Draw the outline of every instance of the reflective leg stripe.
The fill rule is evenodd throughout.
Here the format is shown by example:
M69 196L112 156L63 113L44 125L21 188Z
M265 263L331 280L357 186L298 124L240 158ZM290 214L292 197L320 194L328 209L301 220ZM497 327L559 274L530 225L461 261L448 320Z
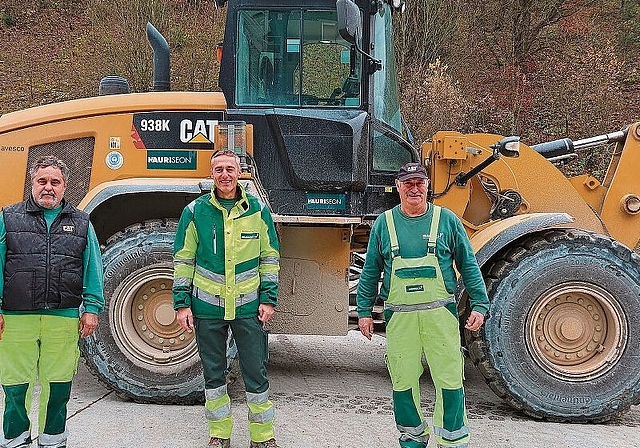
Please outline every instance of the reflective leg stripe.
M226 384L224 385L219 387L215 389L205 389L205 398L207 401L211 401L216 400L226 395L227 395L227 386Z
M460 444L447 445L437 444L437 448L468 448L470 444L466 443L462 443Z
M269 390L261 393L254 393L246 392L247 404L249 409L248 416L249 422L264 423L272 421L275 415L275 411L272 403L268 400Z
M423 435L427 427L427 423L423 421L419 426L415 427L409 427L398 425L396 425L397 429L402 433L403 433L416 437ZM427 438L428 440L428 436L427 434Z
M405 448L427 448L428 443L429 439L429 435L419 436L418 437L412 436L406 434L402 434L398 439L400 447Z
M268 398L268 390L261 393L254 393L246 392L248 410L249 432L251 440L255 442L263 442L275 437L273 426L273 422L275 415L273 404Z
M426 303L414 304L396 305L385 302L384 307L385 310L389 310L393 312L408 312L434 309L445 306L451 303L455 303L455 296L451 296L446 298L431 302Z
M434 427L434 434L445 439L449 441L454 441L454 442L463 438L469 436L469 430L466 425L455 431L449 431L443 428ZM454 445L445 445L448 446L465 446L464 444L460 445Z
M231 412L231 405L230 398L227 393L227 388L226 384L215 389L205 389L205 417L208 421L209 425L209 433L211 437L230 438L233 426L233 422Z
M40 434L38 438L38 447L58 448L65 447L67 442L68 434L68 430L66 430L62 433L53 435L47 434Z
M207 420L214 421L221 420L231 415L231 409L230 398L227 393L227 384L215 389L205 389L205 396L206 401L205 406L205 416Z
M27 430L18 436L12 439L6 439L0 435L0 448L15 448L30 447L32 442L30 430Z

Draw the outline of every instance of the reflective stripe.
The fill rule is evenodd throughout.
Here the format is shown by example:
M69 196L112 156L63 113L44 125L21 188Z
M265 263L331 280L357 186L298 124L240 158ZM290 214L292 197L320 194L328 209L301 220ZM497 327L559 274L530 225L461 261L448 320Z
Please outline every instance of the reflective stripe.
M413 436L405 433L400 436L399 440L402 441L415 441L427 445L429 440L429 435Z
M222 274L215 273L199 265L196 265L195 272L209 280L219 284L224 285L225 281L225 276Z
M194 296L198 299L216 306L220 307L224 307L224 301L222 301L219 295L214 295L207 292L197 287L194 287Z
M187 277L174 277L173 284L174 286L179 287L187 287L192 285L192 279Z
M267 410L261 413L253 413L249 410L248 417L249 422L257 423L261 423L263 424L269 422L273 420L275 415L275 411L273 407L272 407Z
M422 435L427 427L427 424L424 420L419 426L415 427L410 427L398 425L396 425L398 429L401 433L406 433L411 435L412 436L417 437Z
M224 308L225 304L224 300L218 295L214 295L207 292L199 288L195 287L194 290L194 296L200 300L204 301L213 305ZM246 294L243 294L235 300L235 306L238 307L246 304L258 299L258 291L256 290Z
M245 294L241 295L241 297L237 299L236 300L236 307L237 307L241 306L258 299L258 292L256 289L255 291Z
M426 303L414 304L396 305L385 302L384 305L384 309L387 310L387 309L394 312L407 312L423 310L428 310L437 308L445 306L451 303L455 303L455 299L454 296L449 296L449 297L435 301Z
M268 399L269 393L269 389L267 389L267 390L261 393L254 393L246 392L246 397L247 403L260 404L265 403Z
M227 386L226 384L224 385L219 387L215 389L205 389L205 399L211 401L211 400L215 400L220 398L227 394Z
M279 264L279 257L273 256L268 256L260 258L260 264Z
M67 429L63 433L59 434L52 435L46 434L40 434L38 437L38 443L39 447L46 447L57 448L66 446L67 439L69 433Z
M183 265L194 266L195 264L195 259L182 259L174 258L173 263L174 263L174 267L178 265Z
M218 408L213 410L205 409L205 417L207 420L214 421L221 420L227 416L231 415L231 403L227 402L222 406Z
M466 425L455 431L449 431L443 428L434 427L434 433L439 436L448 440L457 440L469 435L469 430ZM456 447L461 446L461 447L466 445L463 444L459 445L446 445L448 446L452 446Z
M468 448L468 443L461 443L463 444L447 445L437 444L437 448Z
M261 281L268 281L276 283L280 282L279 281L279 275L275 273L264 273L262 274L261 275Z
M235 280L236 284L252 278L257 276L258 274L258 268L256 267L249 270L235 275Z
M5 448L11 448L26 447L31 446L31 434L29 429L18 436L12 439L6 439L2 436L0 436L0 447Z
M196 201L195 200L193 201L187 205L187 207L190 211L193 215L194 214L195 204Z

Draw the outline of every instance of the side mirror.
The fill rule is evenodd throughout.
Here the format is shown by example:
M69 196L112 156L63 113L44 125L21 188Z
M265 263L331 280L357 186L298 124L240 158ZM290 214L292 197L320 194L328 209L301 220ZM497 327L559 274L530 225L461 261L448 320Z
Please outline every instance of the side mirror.
M342 38L351 44L356 45L361 36L362 30L361 17L359 7L351 0L337 0L336 2L338 30Z

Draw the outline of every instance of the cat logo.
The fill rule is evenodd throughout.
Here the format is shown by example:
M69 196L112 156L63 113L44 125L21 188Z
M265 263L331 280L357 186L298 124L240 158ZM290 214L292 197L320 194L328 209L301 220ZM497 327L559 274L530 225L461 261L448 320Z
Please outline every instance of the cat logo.
M62 228L63 231L66 232L70 233L74 231L74 226L72 225L63 225Z
M205 120L200 119L193 121L189 119L183 119L180 123L180 139L182 143L212 143L214 139L214 130L216 125L218 124L218 120L209 119Z

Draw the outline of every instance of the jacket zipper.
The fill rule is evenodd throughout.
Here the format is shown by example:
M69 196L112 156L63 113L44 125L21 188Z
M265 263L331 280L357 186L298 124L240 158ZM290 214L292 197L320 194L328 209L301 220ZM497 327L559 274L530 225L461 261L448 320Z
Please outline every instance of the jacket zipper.
M213 252L215 256L217 253L216 234L216 226L214 223L212 228L213 234Z

